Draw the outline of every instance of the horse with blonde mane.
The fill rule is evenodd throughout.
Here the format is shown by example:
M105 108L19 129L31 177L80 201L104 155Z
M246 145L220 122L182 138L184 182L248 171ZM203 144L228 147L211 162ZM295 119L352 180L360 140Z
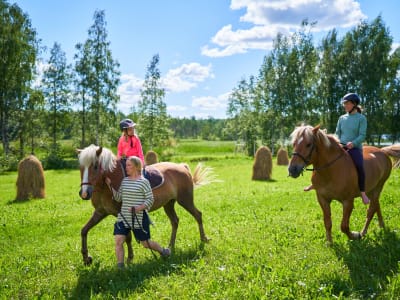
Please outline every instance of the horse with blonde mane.
M91 199L93 205L95 210L92 216L81 230L82 246L81 250L83 258L84 264L89 265L92 263L92 257L88 254L87 241L87 235L90 229L95 226L108 215L112 215L116 216L120 209L121 204L113 200L111 191L104 181L107 176L111 179L111 186L117 191L124 176L124 171L119 160L117 160L115 155L109 149L93 145L91 145L82 150L78 150L81 175L81 189L79 193L82 199L87 200ZM174 207L176 201L183 207L196 219L199 228L201 241L206 242L209 240L204 231L202 219L202 214L194 205L193 193L194 187L207 184L213 182L213 176L211 168L204 167L199 163L192 175L188 165L183 163L161 162L148 167L159 172L163 180L159 185L153 188L154 203L150 210L150 212L162 207L169 218L172 228L169 245L172 249L175 244L176 236L179 220ZM128 263L133 259L132 240L131 232L126 240L128 251Z
M366 235L370 222L376 212L380 227L384 226L379 200L380 195L386 181L391 174L392 162L389 156L400 158L400 144L379 148L371 146L363 146L364 165L366 177L366 192L370 200L365 223L361 232L350 231L349 220L354 207L354 198L359 197L360 193L357 181L358 175L351 157L343 148L335 136L326 134L319 126L299 126L292 133L293 154L288 167L289 176L296 178L305 170L308 165L313 165L311 181L316 191L318 201L322 209L327 240L328 244L332 244L331 200L335 199L342 203L343 211L341 226L341 231L347 235L350 240L359 239Z

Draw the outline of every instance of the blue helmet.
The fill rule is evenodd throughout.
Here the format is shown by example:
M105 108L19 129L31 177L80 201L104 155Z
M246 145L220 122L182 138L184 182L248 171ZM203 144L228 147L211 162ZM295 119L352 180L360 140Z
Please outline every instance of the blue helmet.
M342 103L347 102L345 101L350 101L354 103L356 106L360 104L361 101L359 96L355 93L347 93L342 99Z
M130 119L123 119L120 123L120 127L121 131L124 129L131 128L129 127L133 127L137 124L135 123Z

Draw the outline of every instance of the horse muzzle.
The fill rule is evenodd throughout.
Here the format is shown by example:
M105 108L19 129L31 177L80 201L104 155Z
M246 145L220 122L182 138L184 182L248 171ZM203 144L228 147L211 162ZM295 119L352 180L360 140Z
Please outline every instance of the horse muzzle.
M290 178L291 177L295 178L299 177L302 173L304 169L304 166L296 165L289 165L288 170Z
M86 188L81 187L80 191L79 192L79 196L84 200L90 200L92 196L93 191L93 187L89 185L88 184Z

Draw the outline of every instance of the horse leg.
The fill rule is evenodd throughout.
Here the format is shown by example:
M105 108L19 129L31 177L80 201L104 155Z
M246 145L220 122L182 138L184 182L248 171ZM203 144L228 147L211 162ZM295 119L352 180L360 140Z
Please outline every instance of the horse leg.
M176 235L179 223L179 219L177 215L174 207L175 203L175 200L171 200L164 206L164 210L168 217L170 221L172 229L171 231L171 235L169 244L169 248L173 249L175 245Z
M81 230L81 238L82 246L81 251L83 258L84 264L89 266L92 262L92 257L88 254L87 241L87 235L90 229L95 226L108 215L104 214L103 214L97 211L95 211L92 216L89 220Z
M371 201L367 211L367 214L366 221L360 235L364 236L366 235L371 221L376 211L378 218L379 225L382 229L384 227L384 223L381 211L379 200L379 195L374 194L369 197Z
M130 231L126 238L126 242L128 251L127 264L131 263L134 257L134 255L132 245L132 232Z
M202 242L207 242L210 240L205 234L205 233L202 220L202 213L195 207L193 199L193 192L191 192L191 194L184 197L182 195L178 195L178 203L188 211L196 220L198 224L200 234L200 238Z
M343 209L343 213L341 225L341 231L347 235L350 240L360 239L362 237L360 233L358 232L350 231L349 220L350 222L350 217L354 207L354 199L347 199L342 202Z
M326 237L327 243L330 247L333 243L331 229L332 231L332 227L331 212L330 202L323 198L317 194L318 201L323 212L323 216L326 233Z

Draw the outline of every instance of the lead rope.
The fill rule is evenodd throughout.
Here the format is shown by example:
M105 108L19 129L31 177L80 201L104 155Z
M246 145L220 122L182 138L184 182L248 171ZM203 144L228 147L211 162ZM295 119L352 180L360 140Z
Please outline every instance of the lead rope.
M134 207L131 214L132 220L132 224L134 228L134 218L135 218L143 233L144 232L146 234L148 233L143 227L141 223L140 223L136 213L134 209ZM148 247L151 251L152 255L153 253L154 258L158 258L157 257L153 250L150 246L149 240L148 239L144 242L146 242ZM143 211L143 218L145 213L147 212Z

